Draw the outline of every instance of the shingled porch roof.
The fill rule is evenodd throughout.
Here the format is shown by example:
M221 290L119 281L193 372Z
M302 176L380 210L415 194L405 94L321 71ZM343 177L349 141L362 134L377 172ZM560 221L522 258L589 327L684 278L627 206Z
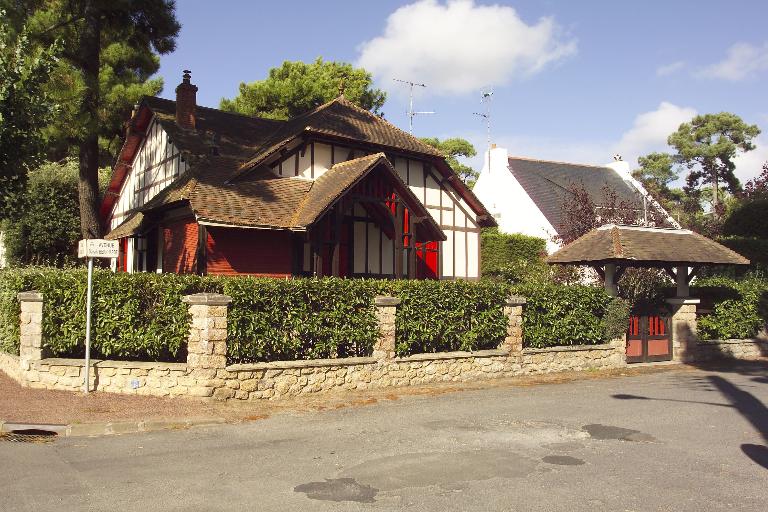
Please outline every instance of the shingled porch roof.
M107 234L105 238L115 239L140 233L147 227L146 217L165 208L187 204L199 222L236 227L281 229L305 231L313 224L341 197L374 169L381 168L389 175L417 221L417 228L432 240L445 240L445 235L431 216L397 174L383 153L378 153L336 164L317 180L312 181L301 178L276 177L267 167L236 183L226 183L239 164L237 159L225 157L209 157L161 192L141 208L135 211L120 225Z
M547 262L553 264L570 264L595 266L610 263L626 266L666 268L680 266L729 265L749 265L749 260L728 248L712 240L692 231L683 229L671 229L607 224L588 233L549 256Z

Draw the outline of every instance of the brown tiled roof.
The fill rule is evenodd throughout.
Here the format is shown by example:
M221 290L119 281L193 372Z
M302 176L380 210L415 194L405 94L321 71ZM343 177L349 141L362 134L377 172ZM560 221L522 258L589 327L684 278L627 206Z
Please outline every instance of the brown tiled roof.
M508 163L510 171L552 226L559 231L563 224L563 205L570 194L572 186L582 185L593 202L599 206L603 198L603 187L616 192L618 201L623 201L641 211L643 207L642 197L634 186L622 179L613 169L603 166L596 166L514 157L508 157Z
M265 168L261 168L244 179L231 184L225 183L239 164L239 159L219 156L206 158L155 197L106 236L111 239L127 236L142 231L144 214L187 200L198 221L235 226L299 230L304 230L312 224L346 191L377 166L383 165L397 183L409 206L415 214L428 224L431 233L443 240L444 235L432 218L406 185L402 182L382 152L337 164L315 181L294 177L277 177Z
M171 141L188 159L191 170L140 209L146 211L183 200L189 200L192 208L201 219L228 219L216 221L240 225L259 225L289 228L299 227L290 219L297 211L296 197L303 196L313 184L300 178L278 178L265 171L262 165L270 156L306 133L364 143L386 150L391 148L422 155L444 165L450 171L439 151L366 110L341 97L323 105L310 112L286 121L256 118L197 106L195 130L182 130L175 122L175 102L155 97L145 97L136 119L147 120L147 108L155 115ZM469 189L457 179L450 181L480 216L482 225L493 224L492 218ZM126 175L123 164L120 173L115 172L109 190L119 190ZM113 193L106 198L102 210L105 215L111 209L117 196ZM340 173L331 173L325 181L334 176L346 176ZM211 155L215 145L216 155Z
M724 246L693 231L608 224L589 232L556 252L547 259L548 263L567 264L594 264L599 262L636 263L640 266L644 264L685 265L718 265L722 264L745 265L749 264L749 260Z

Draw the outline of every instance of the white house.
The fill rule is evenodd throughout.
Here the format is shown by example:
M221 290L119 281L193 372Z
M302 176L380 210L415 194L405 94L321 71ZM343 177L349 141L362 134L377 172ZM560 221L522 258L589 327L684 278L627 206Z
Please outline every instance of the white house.
M679 228L678 224L650 195L640 183L631 176L629 164L619 159L603 166L596 166L509 156L506 149L493 145L485 155L483 167L473 191L486 207L499 225L500 232L519 233L546 239L549 254L560 248L554 239L562 225L563 217L563 205L573 185L582 185L598 206L606 186L616 192L619 200L635 205L638 211L638 219L642 221L651 206L665 215L669 224Z

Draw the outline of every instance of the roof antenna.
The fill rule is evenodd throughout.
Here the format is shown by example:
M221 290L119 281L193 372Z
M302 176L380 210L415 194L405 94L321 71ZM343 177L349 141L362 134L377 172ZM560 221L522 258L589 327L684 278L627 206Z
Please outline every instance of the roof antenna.
M473 115L483 118L486 124L488 156L488 167L489 173L491 168L491 102L493 91L489 89L481 92L481 104L485 105L485 112L483 113L473 112Z
M414 86L417 86L425 88L426 86L425 84L412 82L413 81L404 80L393 78L393 80L399 82L404 83L409 85L410 92L409 97L409 108L406 114L409 118L409 132L412 136L413 132L413 118L417 115L424 115L435 114L435 111L413 111L413 90Z
M493 91L489 90L486 90L481 92L481 104L485 105L485 112L483 113L473 112L473 116L474 115L484 118L486 124L487 136L487 144L489 149L491 146L491 102Z

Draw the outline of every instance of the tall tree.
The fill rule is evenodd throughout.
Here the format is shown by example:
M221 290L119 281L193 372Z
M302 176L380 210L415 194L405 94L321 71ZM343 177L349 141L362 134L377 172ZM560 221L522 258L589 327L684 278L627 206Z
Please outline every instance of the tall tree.
M238 95L232 99L223 98L220 103L220 109L253 116L275 119L287 119L307 112L337 97L341 88L346 98L363 108L378 114L386 99L386 93L379 89L372 88L372 76L366 71L343 62L325 61L320 57L310 64L299 61L286 61L279 67L270 69L268 78L248 83L240 83Z
M633 177L642 183L650 193L662 193L669 191L669 184L677 178L678 174L675 168L675 162L671 154L654 152L638 158L639 168L632 172Z
M134 73L128 83L139 83L146 79L148 71L158 68L152 52L163 54L173 50L180 26L175 17L175 2L171 0L59 0L33 1L28 2L34 7L29 12L29 25L35 27L38 39L44 41L55 37L63 41L63 59L74 73L61 72L71 83L63 83L63 91L71 92L72 120L65 119L72 129L67 132L76 148L79 161L79 194L81 229L83 238L97 238L103 234L97 208L98 199L99 137L114 133L115 118L106 114L115 98L103 94L102 88L122 81L114 78L122 73Z
M45 86L56 64L57 44L45 47L35 48L25 30L16 31L10 23L3 22L0 26L0 219L20 217L19 196L24 187L28 172L38 162L43 149L44 129L52 120L56 111L56 104L46 92ZM0 17L5 19L7 12L0 8Z
M695 116L691 122L681 124L677 131L669 136L668 143L677 151L676 160L690 169L686 180L686 192L695 195L702 185L711 185L713 193L713 205L716 217L720 215L720 191L721 183L730 193L738 193L742 187L734 173L735 168L734 159L740 152L750 151L755 148L752 140L761 132L756 125L748 125L737 115L725 112Z
M445 156L448 163L459 176L470 188L473 187L480 173L467 165L463 164L458 161L458 157L473 157L477 154L473 145L465 139L459 138L452 138L441 140L437 138L420 138L421 141L439 150Z

